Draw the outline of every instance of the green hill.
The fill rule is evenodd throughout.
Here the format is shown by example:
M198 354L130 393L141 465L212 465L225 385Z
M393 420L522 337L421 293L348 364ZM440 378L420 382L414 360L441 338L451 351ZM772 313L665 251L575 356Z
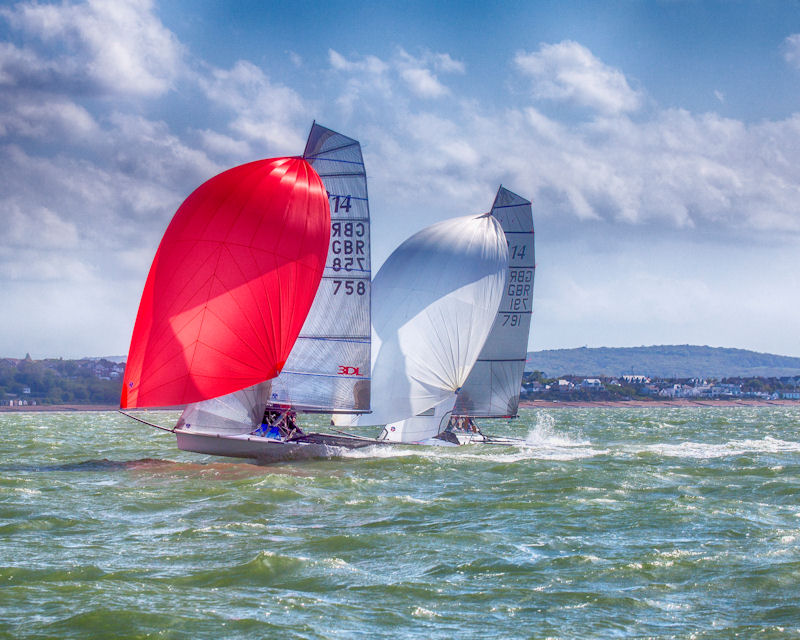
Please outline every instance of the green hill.
M527 353L526 371L540 370L550 377L573 374L588 376L595 375L618 376L630 373L666 378L681 378L702 377L706 378L747 377L779 377L800 375L800 358L762 353L740 349L685 345L666 345L623 348L579 348L536 351Z

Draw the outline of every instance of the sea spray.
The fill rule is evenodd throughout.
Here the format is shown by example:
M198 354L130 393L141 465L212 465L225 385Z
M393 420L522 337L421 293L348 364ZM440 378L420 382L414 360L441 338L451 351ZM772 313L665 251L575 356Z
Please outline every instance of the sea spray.
M529 430L525 438L525 442L528 446L537 447L557 447L588 446L592 444L587 440L574 440L567 435L556 431L555 424L555 420L552 413L539 410L534 413L536 417L534 426Z

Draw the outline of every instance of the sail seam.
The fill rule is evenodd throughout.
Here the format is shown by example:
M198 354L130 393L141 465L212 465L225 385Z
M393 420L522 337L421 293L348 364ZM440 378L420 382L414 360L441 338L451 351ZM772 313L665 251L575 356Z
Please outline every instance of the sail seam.
M361 165L362 166L364 165L363 161L358 161L342 159L334 158L324 158L318 156L311 159L315 160L319 160L325 162L337 162L345 164Z
M352 140L352 142L329 149L325 149L320 151L316 153L305 156L306 158L310 158L317 159L321 154L325 154L330 153L355 146L360 144L357 140Z
M318 174L321 178L328 177L365 177L366 174L363 172L352 172L350 173L332 173L328 174L326 173L322 173Z
M517 207L531 205L532 203L528 201L523 201L513 204L501 205L492 207L493 210L500 209Z

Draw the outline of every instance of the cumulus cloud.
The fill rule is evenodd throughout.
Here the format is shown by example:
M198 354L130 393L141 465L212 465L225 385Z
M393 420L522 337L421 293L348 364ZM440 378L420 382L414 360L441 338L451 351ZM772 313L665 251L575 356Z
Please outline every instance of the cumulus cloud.
M447 73L455 73L464 74L466 71L465 63L455 60L447 53L437 53L432 55L434 67L438 70Z
M66 221L54 211L45 207L22 207L19 202L11 199L4 208L4 243L10 246L25 247L66 248L70 249L75 248L78 242L78 230L74 221Z
M239 61L230 69L212 69L208 76L202 76L199 81L208 99L235 114L228 127L242 139L264 146L272 152L300 153L304 147L305 140L298 132L308 127L308 123L312 118L307 104L297 92L285 86L273 83L260 68L247 61Z
M787 37L784 42L783 48L784 60L796 69L800 69L800 34L794 34Z
M341 54L333 49L329 49L328 54L330 64L333 69L338 71L361 72L374 76L382 74L389 70L389 65L376 56L368 55L359 60L349 60Z
M514 62L519 71L532 80L532 92L535 98L569 102L607 114L616 114L635 111L641 106L642 95L631 88L623 73L605 64L594 56L589 49L573 41L563 41L556 44L543 44L538 51L530 53L520 52L515 56Z
M433 53L426 50L416 57L401 48L387 62L371 55L357 60L349 60L335 50L329 50L329 63L334 70L362 76L365 82L379 82L385 96L392 95L388 74L399 78L413 96L428 99L439 98L450 94L450 90L439 80L437 73L465 73L464 63L453 59L448 53ZM348 87L349 91L361 94L363 87L360 81L353 76Z
M30 2L0 9L0 14L14 28L49 45L56 44L59 51L57 66L52 60L42 59L23 50L6 47L2 54L3 76L7 77L15 70L20 73L12 80L16 85L38 78L49 78L52 87L54 83L80 85L91 79L91 89L100 93L151 96L159 95L168 90L181 65L182 48L175 37L153 14L152 2L148 0L91 0L86 3L41 4Z
M83 107L61 96L47 97L35 99L29 96L21 96L17 99L6 105L4 111L0 111L0 138L11 135L41 140L70 139L74 142L87 142L100 131L93 116ZM6 102L0 99L0 104Z
M423 98L439 98L450 93L449 89L439 81L435 71L442 73L464 73L465 69L463 63L453 60L448 54L425 52L419 56L413 56L401 48L394 60L394 65L403 80L414 95Z
M419 68L412 67L401 70L401 76L408 85L412 92L421 97L428 98L435 98L445 95L448 91L429 70L424 68Z

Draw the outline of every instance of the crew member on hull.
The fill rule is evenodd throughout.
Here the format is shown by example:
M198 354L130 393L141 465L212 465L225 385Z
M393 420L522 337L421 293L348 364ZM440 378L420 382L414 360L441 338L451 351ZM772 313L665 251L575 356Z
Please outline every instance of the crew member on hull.
M267 406L265 409L261 424L252 434L279 440L288 440L298 436L304 435L304 433L297 423L296 412L288 408L282 410Z

